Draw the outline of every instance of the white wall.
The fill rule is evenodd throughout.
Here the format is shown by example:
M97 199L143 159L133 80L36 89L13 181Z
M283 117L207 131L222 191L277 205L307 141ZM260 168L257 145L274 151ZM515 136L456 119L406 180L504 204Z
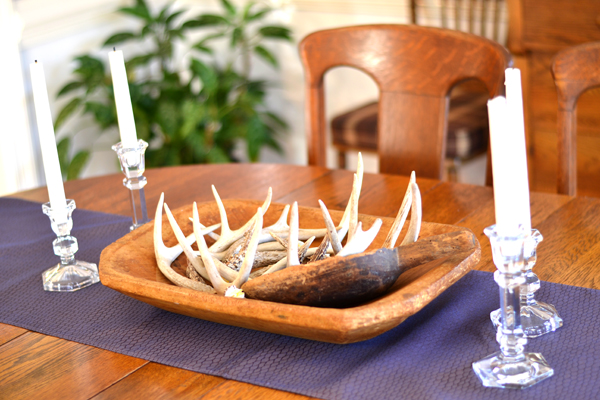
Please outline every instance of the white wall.
M268 101L272 109L282 115L290 126L290 132L281 137L285 153L282 157L269 151L263 153L262 161L301 164L307 163L304 126L304 97L303 74L297 51L297 43L307 34L317 30L348 25L375 23L408 23L409 0L272 0L281 10L272 16L273 21L287 24L292 30L296 41L293 45L281 44L276 47L282 68L276 72L257 60L254 76L267 78L275 83L276 89L271 92ZM14 4L24 24L20 46L26 97L32 105L28 65L36 59L43 60L52 112L55 117L66 100L54 100L59 89L69 80L73 65L72 60L75 56L87 53L103 56L107 49L100 49L101 43L114 32L129 27L131 19L115 14L114 9L132 3L126 0L18 0ZM328 115L332 115L377 97L377 88L363 73L346 68L330 72L326 78ZM71 119L58 133L77 132L76 147L92 141L95 151L83 176L92 176L118 171L116 157L109 147L119 140L116 129L99 137L96 129L90 119ZM218 0L179 0L174 6L191 9L190 14L219 10ZM40 156L33 110L29 105L29 122L31 134L27 136L32 160ZM37 179L22 180L17 186L18 190L45 184L39 165L30 165L30 170L37 171ZM438 19L436 12L439 0L425 0L429 17L424 22L435 25ZM367 170L377 170L377 161L375 157L366 159ZM147 0L152 6L158 8L166 4L166 0ZM4 150L7 136L0 132L0 140ZM0 195L11 191L0 186ZM136 50L123 48L125 53ZM11 0L0 0L8 5ZM4 169L5 175L13 172ZM329 158L333 162L333 152Z
M54 118L69 99L56 99L56 95L62 86L70 80L74 65L73 58L80 55L90 53L100 56L108 51L100 48L103 41L115 31L125 29L129 21L114 12L118 7L128 5L128 1L114 0L88 0L84 1L70 0L20 0L14 4L24 23L24 28L21 46L21 52L26 93L29 104L29 121L34 142L37 142L37 131L29 75L29 65L37 59L44 63L45 72L52 113ZM119 171L114 152L109 147L118 141L118 132L114 130L99 136L99 131L90 117L79 117L70 119L57 133L57 142L67 133L75 134L75 149L92 145L94 150L89 164L83 172L83 176L100 175ZM40 174L40 185L44 184L43 174ZM38 155L40 150L36 148Z
M34 156L33 145L27 120L26 103L21 66L20 54L18 45L21 39L22 23L13 9L11 0L0 0L0 52L2 59L0 67L0 194L10 193L38 185L38 173Z

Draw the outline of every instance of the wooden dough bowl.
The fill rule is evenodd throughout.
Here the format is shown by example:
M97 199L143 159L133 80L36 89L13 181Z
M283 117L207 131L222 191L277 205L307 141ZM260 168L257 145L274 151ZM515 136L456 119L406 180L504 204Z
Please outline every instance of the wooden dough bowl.
M427 263L403 273L386 293L376 299L354 307L339 309L295 305L248 299L227 298L176 286L167 280L159 270L155 259L153 241L153 221L125 235L102 251L99 265L100 279L104 285L141 301L172 312L215 322L251 329L320 341L342 344L366 340L392 329L417 312L463 276L479 261L481 253L479 244L475 238L473 243L443 258ZM253 215L262 203L257 201L225 200L224 203L232 229L239 227ZM320 210L316 208L299 207L300 228L320 228L324 226ZM469 230L461 227L423 222L420 238L452 232ZM198 204L200 220L205 226L220 222L217 208L214 202ZM189 219L192 213L192 205L172 211L185 234L192 233L192 225ZM382 218L383 224L379 234L367 252L380 248L393 222L393 218ZM285 205L273 203L265 215L264 227L275 223ZM167 246L176 245L176 240L166 218L163 214L163 239ZM187 261L182 254L171 266L183 275ZM358 215L365 228L370 227L377 217L365 215ZM344 213L340 211L330 210L332 218L337 224Z

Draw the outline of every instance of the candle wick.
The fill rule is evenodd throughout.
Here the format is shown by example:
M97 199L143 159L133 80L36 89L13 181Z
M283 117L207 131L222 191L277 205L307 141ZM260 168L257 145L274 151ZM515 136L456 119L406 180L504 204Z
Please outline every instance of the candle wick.
M37 63L37 60L35 60L35 63Z
M113 47L113 51L116 51L116 49L117 48Z

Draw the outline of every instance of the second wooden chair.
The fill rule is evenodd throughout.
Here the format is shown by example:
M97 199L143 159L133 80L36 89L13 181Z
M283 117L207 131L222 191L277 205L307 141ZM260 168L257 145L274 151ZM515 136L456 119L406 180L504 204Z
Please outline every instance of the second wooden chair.
M300 53L304 68L307 101L306 116L309 165L326 166L326 134L324 76L327 71L336 66L347 66L359 69L374 79L380 91L378 121L379 132L378 143L378 152L380 160L380 172L407 175L414 169L419 177L442 179L446 141L449 94L453 86L468 79L478 79L484 84L491 98L504 92L504 69L511 65L511 57L504 47L487 39L466 33L444 29L405 25L364 25L319 31L308 35L300 44Z
M560 194L576 195L577 189L577 102L580 96L587 90L600 86L600 41L581 45L566 49L558 53L553 59L552 72L554 78L558 96L558 167L557 190Z

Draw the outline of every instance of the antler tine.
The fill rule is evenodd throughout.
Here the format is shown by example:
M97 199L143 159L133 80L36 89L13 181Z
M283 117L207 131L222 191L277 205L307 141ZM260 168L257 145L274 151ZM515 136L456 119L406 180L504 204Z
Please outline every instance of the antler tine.
M351 197L350 201L351 205L351 209L348 226L348 240L351 240L355 233L357 228L358 220L358 199L360 195L360 191L353 193L357 193ZM356 182L358 182L358 178L356 174L354 174L354 182L353 187L358 185L360 190L360 185Z
M343 239L351 227L355 230L358 212L358 205L362 184L364 172L364 166L361 153L359 151L358 155L357 170L354 176L352 191L347 205L339 225L338 228L338 233L339 241L343 240ZM298 239L302 240L306 240L313 236L321 238L327 234L327 229L298 229ZM285 232L275 232L279 234L285 234Z
M322 240L320 244L317 248L314 254L309 258L308 263L314 262L323 259L327 256L328 256L327 252L330 247L330 243L331 243L329 235L326 235ZM302 259L301 262L305 262Z
M299 261L300 263L304 263L305 258L308 256L308 252L311 250L310 246L314 241L316 239L315 235L307 240L300 246L298 251L299 257ZM301 243L303 242L298 242Z
M221 234L218 240L210 247L210 251L214 253L219 253L225 250L238 239L242 237L245 232L249 230L254 222L255 216L248 221L240 228L234 231L230 229L225 209L221 199L214 185L212 185L213 193L218 206L221 220ZM263 214L266 212L270 204L272 197L272 188L269 188L266 200L260 208L261 208Z
M240 288L242 284L247 281L253 266L258 245L263 222L263 214L261 208L259 207L256 215L257 215L252 235L249 242L244 259L240 268L237 278L233 282L233 286L236 288Z
M408 231L401 245L409 244L417 241L420 231L422 219L422 208L420 192L418 186L415 181L412 181L410 185L411 185L412 197L411 216L411 220L409 226Z
M170 267L172 262L184 251L179 245L170 248L166 247L162 238L162 211L164 200L164 193L162 193L159 200L155 216L154 225L154 230L153 234L155 254L158 266L163 275L173 283L178 286L209 293L215 293L215 290L210 286L200 282L192 280L177 273Z
M274 242L268 242L271 243L278 243L279 247L280 246L287 251L288 243L287 239L284 238L280 236L276 233L272 231L269 231L270 236L276 241ZM289 226L288 228L288 235L289 233Z
M211 229L209 230L211 231L204 234L208 236L211 238L216 241L221 237L217 234L213 232L213 231L217 229L221 226L221 222L216 224L209 226L211 227L206 227L202 224L200 224L200 225L203 230L206 230ZM189 216L189 221L193 223L193 218ZM190 237L193 237L195 242L195 238L193 234L191 234Z
M357 171L354 175L352 191L344 213L337 228L337 234L340 242L342 241L348 232L356 229L356 223L358 216L358 205L362 184L364 169L362 160L362 156L359 152ZM321 238L327 234L327 229L321 229L299 229L298 239L305 240L313 236ZM279 234L285 234L285 232L276 232Z
M352 214L357 213L358 207L358 203L362 186L363 177L364 173L364 169L362 155L359 151L358 156L357 168L353 182L352 191L342 218L338 227L340 238L342 241L348 231L350 219L352 218Z
M254 277L271 273L276 272L283 269L287 267L287 255L285 257L278 261L276 263L261 271L258 271ZM303 244L299 247L298 252L300 254L304 253L305 256L311 256L316 252L317 248L309 248L313 241L310 239Z
M266 227L261 231L261 243L272 240L270 232L274 232L285 231L289 230L289 226L287 222L288 214L289 214L290 206L286 204L279 218L272 226ZM262 236L266 236L264 239Z
M353 238L347 241L347 242L343 249L338 254L338 256L347 256L353 254L357 254L365 251L375 238L382 224L382 220L378 218L370 229L366 231L362 231L362 222L359 222L357 226L356 232Z
M298 231L299 227L298 214L298 206L297 202L294 202L291 208L289 228L288 242L287 257L287 266L300 265L298 254Z
M211 253L214 259L216 259L214 264L219 274L226 280L230 281L234 280L237 276L237 271L235 271L220 261L222 256L224 256L226 252L218 253ZM205 268L201 254L199 251L193 251L193 255L195 256L197 261L202 264L202 268L206 269ZM204 225L198 221L199 227L201 230L203 236L208 228L204 228ZM197 211L197 203L193 201L193 211ZM210 227L212 228L221 224L217 224ZM195 237L195 231L192 235ZM210 277L204 279L210 280ZM193 217L192 222L193 224Z
M186 238L178 224L175 219L170 209L166 203L164 203L164 209L172 229L179 244L183 250L183 251L194 268L204 279L210 279L205 269L191 247L191 245L186 242Z
M342 246L336 228L326 207L324 203L320 200L318 200L327 230L328 237L334 254L338 254L342 250Z
M348 233L349 238L350 240L351 233L350 235L351 225L354 231L355 229L358 213L358 205L362 183L362 174L354 174L354 180L353 187L349 201L345 211L338 227L338 235L341 242Z
M277 222L269 227L263 228L261 235L260 244L274 240L273 239L272 234L285 238L289 233L289 226L286 222L290 207L286 205L280 217ZM314 236L315 237L322 237L326 234L326 230L322 228L315 229L298 229L298 240L307 240Z
M221 222L221 232L220 236L222 237L230 233L231 231L228 221L227 214L221 199L214 185L210 185L219 211Z
M340 223L337 228L338 243L340 243L349 231L351 226L352 225L354 231L355 230L356 223L358 216L358 203L362 182L362 170L361 173L354 175L354 182L352 192L347 206ZM327 229L320 228L318 229L299 229L298 238L300 240L306 240L311 237L314 236L319 238L327 235ZM284 232L276 232L280 234L284 234Z
M399 235L405 223L409 211L411 207L412 201L412 196L411 185L414 180L415 173L412 171L411 178L400 207L398 213L388 234L384 242L383 247L390 249L394 248Z
M212 256L208 248L205 240L201 232L199 217L196 205L194 203L193 212L193 227L201 257L210 280L214 288L219 294L224 295L230 285L219 275Z

